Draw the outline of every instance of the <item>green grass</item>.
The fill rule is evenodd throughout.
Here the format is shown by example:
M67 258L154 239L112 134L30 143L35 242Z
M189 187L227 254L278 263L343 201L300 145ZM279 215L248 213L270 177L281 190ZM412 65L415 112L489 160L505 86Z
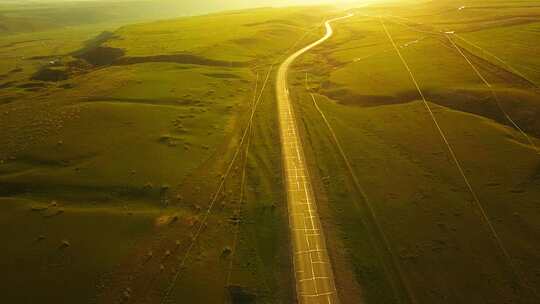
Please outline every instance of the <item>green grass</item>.
M339 13L326 7L296 8L238 11L128 25L110 15L88 20L71 28L66 27L77 14L57 18L56 23L45 26L39 8L17 13L34 18L36 32L29 26L0 37L0 203L3 240L12 240L0 254L6 302L45 302L112 303L125 298L138 303L159 303L172 282L171 302L221 303L230 297L226 280L232 259L231 284L263 303L291 303L295 296L289 245L286 203L283 196L278 127L272 73L255 117L247 161L239 141L248 122L256 79L260 90L271 63L279 63L289 52L321 36L320 20ZM395 270L399 268L419 303L535 303L538 299L516 290L508 267L481 221L462 180L443 145L407 73L377 19L362 14L381 15L421 86L481 201L521 275L532 286L539 286L538 211L535 200L539 195L539 159L522 135L510 127L486 88L467 63L438 30L456 29L462 36L503 59L532 81L538 78L536 59L529 42L536 38L536 17L530 3L467 1L464 5L479 7L459 13L452 0L414 4L378 4L359 10L357 16L335 24L335 36L299 61L291 78L291 91L299 117L342 302L407 303L407 297ZM496 91L504 108L528 133L540 135L538 93L533 84L484 53L456 40ZM376 213L374 220L356 189L320 116L305 89L305 72L309 73L307 83L336 132ZM59 81L31 79L37 71L56 70L67 78ZM236 151L241 151L213 204L213 197ZM239 192L244 164L247 172L245 199L240 203ZM374 221L379 223L390 244L389 251L382 242ZM237 251L233 256L225 254L233 246L238 226ZM527 14L526 23L513 24L518 14ZM96 66L83 58L98 59ZM407 17L408 22L388 15Z
M151 24L126 26L121 28L117 33L121 38L109 41L106 46L127 49L127 56L146 56L157 53L166 54L188 53L212 59L239 61L266 61L293 44L298 38L298 33L302 34L309 28L304 28L305 24L316 25L321 19L321 15L323 11L319 8L288 8L284 9L261 9L254 11L238 11L222 14L214 14L176 20L159 21ZM280 43L274 42L280 39Z
M185 9L193 8L194 4L185 2L183 6L177 4L172 1L133 1L129 0L111 1L98 1L42 1L31 3L16 1L0 4L0 14L2 18L0 22L0 35L10 35L15 33L38 32L62 28L77 27L84 25L94 25L102 23L120 23L124 24L158 19L176 17L198 13L203 13L212 10L212 6L189 11Z
M3 280L2 284L7 287L2 297L6 302L33 302L37 299L45 303L63 302L69 299L91 302L96 299L96 292L104 287L105 274L115 267L119 260L133 251L136 243L152 229L155 210L149 209L140 211L129 218L124 211L107 208L73 208L64 206L60 201L58 207L50 207L45 211L30 211L37 206L41 206L39 202L29 200L3 197L0 201L2 229L0 236L2 240L9 240L9 246L5 246L2 255L1 264L5 274L9 274L9 280ZM32 289L25 292L16 286L26 286ZM53 209L61 209L65 213L52 217L57 211ZM99 226L105 233L96 233L96 222ZM69 242L69 247L61 248L64 241ZM50 202L43 202L43 206L49 206Z
M159 302L176 273L181 272L169 298L204 303L222 302L229 296L225 291L229 260L222 256L223 250L232 246L235 227L232 217L242 214L237 255L233 264L232 283L267 303L288 303L293 296L288 248L287 214L281 193L281 177L275 106L271 78L264 92L253 134L245 205L238 205L240 159L235 163L202 231L188 255L195 234L208 209L215 191L238 146L239 139L246 125L257 72L259 91L270 63L280 60L298 39L306 44L317 36L304 34L319 24L324 9L267 9L164 21L123 27L104 37L110 40L94 39L101 31L99 26L4 36L7 46L1 51L12 56L20 56L16 51L19 47L25 52L16 65L6 59L1 121L0 158L0 198L19 210L10 222L12 228L18 223L41 227L34 219L21 219L26 213L41 217L40 211L25 211L57 201L64 211L47 220L70 229L64 237L56 227L43 226L41 234L70 241L71 246L60 252L77 252L77 259L47 276L46 272L34 279L35 290L23 296L14 284L9 299L13 302L34 300L43 295L45 303L58 300L107 303L121 299L128 288L130 298L140 301ZM13 250L2 253L2 260L13 261L15 252L27 267L17 277L28 276L28 268L51 267L51 262L43 259L44 251L33 255L30 243L38 236L36 227L30 235L20 234ZM101 47L122 48L126 58L143 57L138 62L93 66L74 56ZM35 72L48 65L51 58L59 61L54 68L66 71L67 79L58 82L29 80ZM75 276L74 271L87 273L86 278L68 283L69 292L61 289L54 277L67 278ZM108 231L107 240L101 243L109 249L96 252L87 248ZM218 60L243 61L244 65L221 65ZM191 55L195 62L172 56L179 53ZM137 229L137 233L126 237L127 229ZM160 26L170 29L170 35L161 33ZM79 214L91 214L93 219L80 218ZM126 243L116 248L112 243L121 241ZM39 39L51 39L44 46ZM107 224L112 215L115 226ZM185 266L180 268L180 261L185 257ZM182 35L189 37L187 42L181 41ZM4 286L12 286L11 282L3 281ZM17 66L23 70L10 73Z
M417 94L415 87L410 85L409 74L398 72L404 68L391 43L386 36L378 18L365 17L360 15L341 25L340 30L328 45L315 50L313 54L306 56L311 59L307 64L314 89L323 94L336 99L343 103L365 106L413 101ZM382 19L395 41L427 97L434 102L455 109L485 116L506 124L510 124L502 114L488 88L465 59L453 46L445 36L435 31L432 26L403 22L393 18ZM519 64L510 69L490 56L485 56L476 49L458 39L454 38L473 65L490 84L492 89L497 92L502 107L525 131L538 136L540 132L533 118L539 110L538 103L534 101L538 98L538 92L528 78L534 79L534 76L524 78L519 71ZM529 47L524 43L526 38L516 38L508 52L519 54L519 48L523 51ZM530 58L529 63L533 71L535 65ZM311 67L310 62L316 62L316 67ZM425 56L427 52L437 56ZM513 66L513 61L509 60L508 65ZM500 48L504 42L492 42L499 43ZM493 48L493 52L497 52L497 48Z
M458 40L461 46L481 57L487 58L492 64L499 65L508 70L508 65L538 85L538 72L535 68L538 64L536 56L529 55L536 52L537 47L532 43L538 36L538 27L540 7L535 1L463 1L459 3L452 1L438 1L438 3L426 3L417 5L403 6L389 10L374 9L373 14L380 14L399 17L392 20L413 26L420 30L454 31L485 50L479 50L470 45ZM492 56L493 54L503 60L506 64L503 64ZM463 6L465 8L461 10L457 9Z
M368 109L351 108L320 98L321 107L329 118L354 166L355 171L371 202L396 255L419 301L450 303L488 298L496 302L501 298L527 300L513 293L507 280L512 278L470 202L470 197L455 167L449 159L431 121L421 103L375 107ZM509 131L483 118L439 107L436 112L473 184L503 241L514 258L519 257L519 271L525 274L532 286L536 286L535 271L537 246L533 236L538 227L535 223L538 216L533 203L538 195L538 188L534 178L537 174L538 158L527 148L509 138ZM362 198L354 195L343 179L346 174L343 164L331 157L336 151L328 139L312 141L321 176L327 176L329 199L351 255L352 264L357 265L356 274L368 300L394 303L393 299L381 300L381 296L388 287L384 280L373 280L373 276L384 276L378 261L372 257L378 253L365 240L371 236L363 234L365 210L354 208L355 202L362 202ZM327 132L306 96L302 95L305 100L303 114L313 122L308 125L309 132L323 135Z
M540 82L538 67L538 56L531 56L530 54L539 53L538 46L530 42L538 38L540 29L540 23L530 23L532 24L518 25L509 27L495 28L490 28L485 30L466 33L463 35L467 40L472 42L496 56L533 81L537 86Z
M537 23L512 27L491 24L480 27L467 25L470 17L445 14L449 1L436 4L381 6L359 10L359 15L334 25L336 36L297 62L295 78L291 81L308 153L312 166L324 187L318 192L330 217L327 228L341 238L346 258L352 265L355 278L367 303L410 303L403 287L391 288L401 281L408 285L418 303L533 303L538 300L528 288L514 289L518 282L485 225L458 170L452 160L413 84L408 73L388 39L378 18L366 17L362 14L403 16L413 19L409 22L385 16L383 20L424 93L494 227L524 282L534 289L540 285L537 277L539 244L535 236L540 228L537 224L540 215L534 204L538 195L538 170L540 161L535 150L518 131L509 127L488 90L466 61L437 30L447 28L442 25L454 21L456 29L470 28L471 32L463 35L479 43L499 56L515 54L504 58L519 71L519 61L526 61L532 71L537 66L530 43L534 32L516 30L520 28L533 29ZM460 43L471 60L497 93L504 109L538 142L538 130L533 118L538 112L538 92L532 85L500 63ZM314 92L320 106L332 125L376 215L373 220L362 195L358 192L321 117L306 90L306 84ZM374 226L377 221L389 242L389 252ZM516 14L520 9L497 9L497 13ZM346 277L337 272L338 286ZM492 11L484 14L474 16L490 18ZM350 293L343 290L342 295L347 300ZM397 261L397 269L392 261L392 255ZM440 17L432 12L444 12ZM400 280L399 267L403 274Z

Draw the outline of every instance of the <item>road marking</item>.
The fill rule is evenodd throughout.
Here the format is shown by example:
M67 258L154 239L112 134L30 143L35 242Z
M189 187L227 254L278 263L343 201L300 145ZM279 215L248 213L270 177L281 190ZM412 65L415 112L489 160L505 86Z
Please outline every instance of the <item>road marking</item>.
M328 280L332 279L330 277L322 276L318 277L317 276L313 277L299 280L301 282L309 281L322 280Z
M297 299L300 304L309 303L337 303L338 298L335 289L332 268L329 262L326 262L328 254L325 245L324 235L321 230L320 220L318 216L312 188L303 152L302 145L291 104L287 84L287 76L288 70L294 60L304 53L327 40L334 33L329 23L352 16L352 15L325 21L326 33L324 37L298 51L286 59L279 68L276 83L281 143L289 213L289 226L291 230L293 253L293 263L298 295ZM325 301L307 301L303 295L317 296L321 297L326 295ZM311 278L323 278L330 283L322 283L316 279L308 279L297 274L309 274ZM309 280L314 283L306 285Z

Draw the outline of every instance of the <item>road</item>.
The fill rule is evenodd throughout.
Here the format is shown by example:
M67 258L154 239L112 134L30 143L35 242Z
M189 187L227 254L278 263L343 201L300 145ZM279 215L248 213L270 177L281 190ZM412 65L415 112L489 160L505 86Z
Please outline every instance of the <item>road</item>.
M332 269L328 255L326 244L308 171L296 122L289 95L288 84L288 72L292 64L298 57L329 39L333 35L332 22L354 16L350 14L346 16L329 20L325 22L326 33L322 38L296 52L286 59L280 66L277 74L276 85L283 164L287 195L295 277L298 303L303 304L321 303L330 304L339 302Z

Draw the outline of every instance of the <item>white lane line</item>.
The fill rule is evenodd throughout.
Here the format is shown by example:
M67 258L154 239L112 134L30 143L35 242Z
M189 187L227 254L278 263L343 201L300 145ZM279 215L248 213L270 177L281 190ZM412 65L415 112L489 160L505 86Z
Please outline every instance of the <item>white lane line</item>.
M315 229L311 228L295 228L292 230L301 231L320 231L320 229L316 228Z
M312 277L315 277L315 270L311 254L309 254L310 267L311 269ZM305 232L303 232L307 243L307 248L309 249L311 248L309 238ZM317 281L313 281L314 287L314 289L317 294L318 291ZM302 217L304 228L307 228L306 221L305 217ZM305 198L309 200L307 196Z
M332 295L336 293L336 291L330 291L328 292L312 294L299 294L303 297L318 297Z
M321 261L314 261L313 264L331 264L329 262Z
M295 273L299 270L311 272L311 277L317 277L319 270L326 274L329 280L333 281L332 270L328 262L326 267L321 267L320 259L327 254L324 244L323 234L319 228L320 224L316 215L316 208L311 195L313 195L305 162L296 122L288 94L287 77L288 70L294 60L302 54L323 42L332 36L333 31L330 25L332 21L352 16L348 16L326 21L326 33L324 37L300 50L286 59L279 68L276 83L276 88L280 118L280 133L282 141L282 154L284 158L284 172L286 176L285 180L287 184L289 211L295 212L299 208L308 210L289 217L290 227L302 226L303 230L292 230L294 266L301 269L295 268ZM302 288L311 288L311 286L299 286L298 276L294 276L297 280L298 301L302 304L306 302L300 296ZM313 288L316 294L325 291L319 288L317 280L313 280ZM307 250L298 250L304 247L304 238L307 245ZM309 255L306 257L298 257L305 254ZM316 255L317 261L313 260ZM317 270L314 265L318 265Z
M311 281L322 280L329 280L332 278L325 276L316 276L314 277L302 279L298 280L301 282Z
M308 254L321 252L325 252L325 250L323 249L317 249L319 248L315 249L309 250L298 251L294 254L299 255Z

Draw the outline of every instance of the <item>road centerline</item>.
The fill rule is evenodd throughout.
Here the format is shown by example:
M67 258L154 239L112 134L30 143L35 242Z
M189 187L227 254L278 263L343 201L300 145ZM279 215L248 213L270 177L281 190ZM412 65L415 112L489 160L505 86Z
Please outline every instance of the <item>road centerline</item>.
M276 93L278 106L281 146L288 206L294 269L298 303L326 303L330 304L339 303L338 296L335 285L332 267L325 244L325 239L320 220L305 158L289 94L287 79L289 69L293 62L300 56L328 39L333 35L332 22L354 16L350 14L343 17L332 19L325 22L326 32L322 38L297 51L286 59L279 68L276 81ZM316 259L313 259L312 253L317 253Z

